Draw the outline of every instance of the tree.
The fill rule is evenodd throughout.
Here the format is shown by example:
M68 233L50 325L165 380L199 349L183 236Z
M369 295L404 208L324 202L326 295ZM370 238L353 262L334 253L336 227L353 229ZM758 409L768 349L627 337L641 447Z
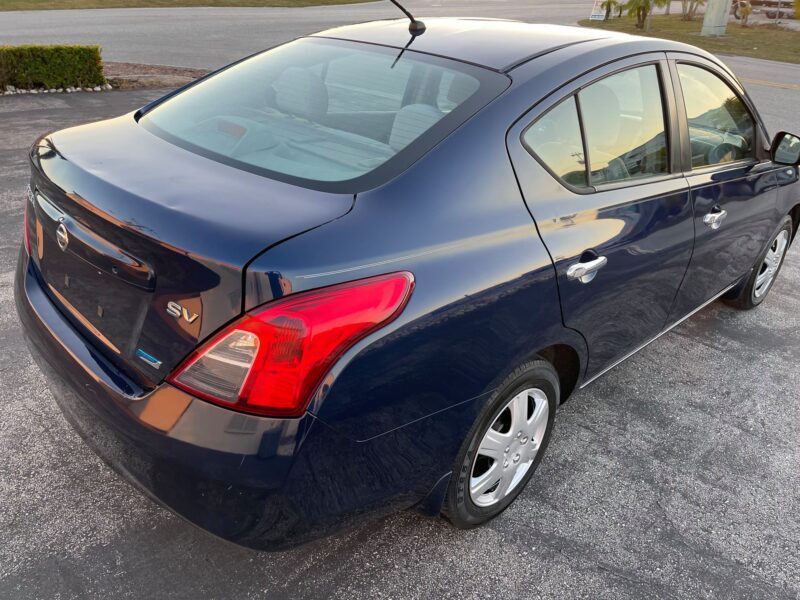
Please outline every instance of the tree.
M686 21L691 21L695 16L698 8L705 4L705 0L681 0L682 15L682 19Z
M697 10L700 6L704 6L707 0L693 0L690 4L689 16L689 20L691 20L695 17Z
M636 17L636 29L645 29L645 22L652 8L651 0L628 0L626 7L629 15Z
M605 16L604 20L608 20L611 16L612 11L613 11L621 4L616 0L605 0L601 3L600 8L605 10Z

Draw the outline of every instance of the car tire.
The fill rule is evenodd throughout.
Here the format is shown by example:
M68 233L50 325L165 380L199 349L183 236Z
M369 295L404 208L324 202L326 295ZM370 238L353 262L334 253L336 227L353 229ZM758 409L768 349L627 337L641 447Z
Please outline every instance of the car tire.
M525 487L541 461L549 442L560 392L559 377L551 364L543 360L533 360L520 366L501 383L471 429L458 456L449 485L441 515L458 528L472 528L492 519L508 507Z
M753 268L750 276L742 287L736 290L732 296L724 298L726 302L732 306L744 310L750 310L761 304L768 295L781 270L788 248L791 243L793 231L793 223L790 217L786 215L765 249L759 256Z

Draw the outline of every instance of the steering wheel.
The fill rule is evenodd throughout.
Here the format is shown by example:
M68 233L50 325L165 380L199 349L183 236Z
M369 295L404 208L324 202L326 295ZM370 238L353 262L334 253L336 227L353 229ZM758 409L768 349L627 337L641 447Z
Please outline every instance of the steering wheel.
M714 147L708 152L707 161L710 165L734 161L739 158L739 149L731 143L724 142Z

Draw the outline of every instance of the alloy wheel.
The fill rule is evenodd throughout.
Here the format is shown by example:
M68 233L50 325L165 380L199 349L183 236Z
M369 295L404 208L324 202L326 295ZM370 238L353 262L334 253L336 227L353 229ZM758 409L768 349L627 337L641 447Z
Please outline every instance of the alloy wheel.
M789 243L789 233L786 229L779 233L767 253L756 278L754 289L754 294L755 298L760 298L765 295L770 288L780 267Z

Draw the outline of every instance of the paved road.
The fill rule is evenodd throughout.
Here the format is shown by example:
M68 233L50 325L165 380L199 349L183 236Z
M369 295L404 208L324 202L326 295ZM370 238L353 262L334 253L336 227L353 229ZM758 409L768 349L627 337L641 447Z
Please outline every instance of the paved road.
M260 50L302 35L343 24L397 16L398 12L387 0L379 0L372 3L302 8L210 8L130 9L0 12L0 43L78 43L101 44L106 60L213 69ZM409 0L408 4L418 15L491 17L564 24L572 24L589 15L593 0ZM800 94L800 66L746 58L726 57L725 59L757 98L767 120L774 123L777 128L788 129L791 124L787 119Z
M103 45L105 60L135 62L204 68L217 68L244 56L305 34L344 24L403 16L400 12L386 0L371 3L301 8L209 8L131 9L13 12L0 13L0 43L86 43ZM592 0L409 0L408 7L419 16L469 16L502 18L570 24L587 17L591 10Z
M800 132L800 113L797 108L800 100L800 64L792 64L741 57L723 56L722 58L738 76L754 100L771 133L776 133L781 130Z
M800 351L800 252L794 248L770 298L756 311L743 313L715 304L574 397L559 410L553 441L537 475L512 508L485 527L468 532L456 531L443 522L405 513L283 554L258 554L215 540L151 503L114 474L90 452L62 418L22 342L12 300L13 269L21 239L22 197L27 178L26 148L39 132L130 111L158 94L150 91L0 98L0 360L0 598L311 598L630 598L796 599L800 593Z

